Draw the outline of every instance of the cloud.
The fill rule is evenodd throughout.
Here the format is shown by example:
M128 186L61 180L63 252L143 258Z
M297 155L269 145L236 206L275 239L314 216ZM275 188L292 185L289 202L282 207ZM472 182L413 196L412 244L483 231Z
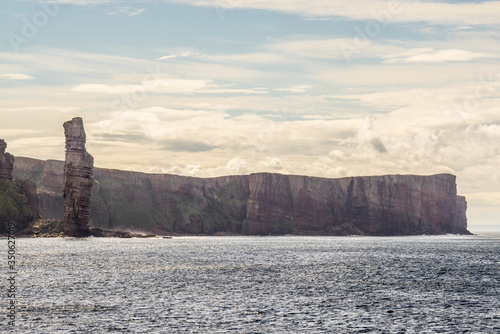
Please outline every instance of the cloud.
M287 13L302 16L308 18L343 18L351 20L365 20L376 21L378 17L387 17L386 22L426 22L438 24L478 25L493 24L498 24L497 18L491 14L500 12L500 1L492 1L477 3L472 2L462 3L428 2L412 1L408 0L395 2L376 0L361 0L356 2L345 0L333 1L329 0L293 1L271 0L265 1L259 0L237 1L187 0L170 0L170 2L181 3L199 6L213 7L215 5L223 9L260 9Z
M25 112L26 113L39 112L43 112L66 113L75 113L80 112L81 108L70 106L33 106L29 107L28 106L24 107L10 107L0 108L0 112L19 113Z
M266 94L269 92L264 88L260 87L239 89L222 86L210 83L210 80L169 79L158 79L154 80L144 80L141 85L128 84L124 85L92 84L81 84L72 88L70 91L84 93L93 93L117 95L137 94L144 94L148 92L161 94L180 93L194 93L219 94Z
M158 61L170 59L176 58L179 56L175 55L165 55L167 56L163 56L156 59Z
M158 61L171 59L176 58L183 58L195 56L199 56L201 52L197 51L189 50L187 51L181 51L174 54L168 55L163 56L156 59Z
M380 138L373 138L370 143L375 150L380 153L385 153L388 151L383 143Z
M475 34L458 34L451 39L446 41L416 40L406 41L387 39L379 39L367 40L363 47L359 47L356 32L352 31L352 38L319 38L315 35L307 36L294 36L266 44L262 47L282 62L286 61L291 65L301 57L303 61L318 62L319 67L322 61L325 66L330 61L339 59L346 61L354 59L359 62L369 61L372 65L374 60L379 60L383 64L439 63L446 62L469 62L486 60L499 59L500 48L495 42L498 37L494 36L488 37ZM462 49L464 45L463 39L468 40L467 46L470 50ZM355 50L351 53L345 51L346 45Z
M300 86L295 86L287 88L282 88L274 89L277 91L283 91L291 93L304 93L310 89L310 86L308 85L298 85Z
M21 136L19 137L25 136L42 133L45 131L40 130L20 129L4 129L0 128L0 138L11 137L16 137Z
M114 12L110 12L109 15L125 15L130 17L135 16L142 14L145 10L144 8L138 9L140 8L136 8L124 6L118 6Z
M383 57L387 59L382 62L387 64L400 63L428 63L451 62L449 61L458 62L466 62L477 59L486 58L492 58L495 56L485 53L472 52L467 50L453 49L438 50L432 49L413 49L406 52L397 54L393 54L385 56Z
M171 140L173 141L168 141L163 148L170 151L179 152L204 152L212 150L216 148L215 146L211 146L203 143L198 143L194 141L175 141Z
M259 165L265 168L265 170L272 170L278 172L283 172L283 168L282 163L280 159L276 157L266 157L263 161L259 162Z
M123 1L121 0L57 0L58 3L61 4L82 5L81 6L95 5L106 4L115 3L119 3Z
M169 93L190 93L198 91L209 86L210 81L206 80L169 79L144 80L141 85L133 84L116 85L100 84L81 84L72 88L72 91L77 92L91 93L110 94L118 95L125 94L131 94L137 92Z
M237 156L236 156L223 165L219 166L210 168L205 168L200 165L178 165L168 168L160 168L161 172L166 173L170 173L179 175L200 176L207 176L221 173L222 172L226 175L240 175L248 173L247 162L243 159Z
M282 63L282 62L287 60L287 59L273 50L273 52L262 52L244 53L222 54L208 54L203 56L206 61L211 61L216 63L231 64L243 64L247 67L249 64L256 65L262 65ZM270 46L266 47L271 50L274 49ZM273 42L272 46L276 46Z
M130 94L140 90L144 90L143 86L139 85L117 85L95 84L81 84L76 86L71 89L74 92L90 93L109 94L113 94L117 95L124 94Z
M0 80L4 79L5 80L32 80L36 78L34 77L29 75L16 73L8 73L4 74L0 74Z
M267 94L269 93L266 88L262 87L248 88L244 89L230 88L220 88L214 87L207 90L204 90L200 91L201 93L222 94L228 93L233 94L244 94L248 95L255 94Z

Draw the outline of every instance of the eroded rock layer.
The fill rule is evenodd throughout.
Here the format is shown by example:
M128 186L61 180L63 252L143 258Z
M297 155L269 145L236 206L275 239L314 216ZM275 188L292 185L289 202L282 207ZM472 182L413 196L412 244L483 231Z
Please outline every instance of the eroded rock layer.
M197 178L163 174L151 174L95 168L94 175L96 181L92 193L90 223L98 228L128 230L159 234L179 233L184 234L225 234L229 233L255 235L279 234L340 235L398 235L455 233L467 235L466 204L465 198L456 194L456 177L448 174L426 176L396 175L361 177L351 177L336 179L262 173L240 176L231 176L212 178ZM17 158L14 173L15 177L32 178L40 184L38 199L43 218L61 218L64 212L57 203L62 200L56 191L62 183L63 163L55 160L43 161L26 158Z
M90 214L91 189L93 184L92 172L93 166L93 158L85 149L86 136L83 125L83 120L78 117L64 123L64 129L66 140L66 153L64 165L63 191L64 203L64 214L63 221L65 229L65 233L70 236L78 237L89 236L88 225ZM58 218L56 217L43 217L46 218Z
M29 223L39 217L37 205L37 191L35 182L23 179L19 180L12 180L12 176L15 160L13 155L5 152L7 145L3 139L0 139L0 234L6 233L8 223L15 223L15 228L16 232L20 231L26 227Z

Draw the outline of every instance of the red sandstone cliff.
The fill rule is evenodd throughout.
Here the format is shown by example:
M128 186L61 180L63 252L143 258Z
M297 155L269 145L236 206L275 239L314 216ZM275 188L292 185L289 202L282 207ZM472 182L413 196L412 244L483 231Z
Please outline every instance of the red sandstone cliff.
M398 235L455 233L467 234L466 207L465 198L456 195L455 175L445 174L428 176L398 175L341 178L335 179L262 173L240 176L230 176L204 179L171 175L150 174L94 168L94 186L92 190L90 223L95 227L158 233L209 234L221 233L262 234L281 234L344 235L352 234L369 235ZM61 218L64 211L61 207L62 161L42 161L26 158L16 158L14 176L31 178L39 184L39 207L43 218Z
M243 225L244 234L295 233L345 235L343 234L396 235L460 233L466 233L466 209L465 198L456 195L455 175L445 174L428 176L396 175L361 177L352 177L336 179L262 173L250 175L250 195L248 203L247 217Z

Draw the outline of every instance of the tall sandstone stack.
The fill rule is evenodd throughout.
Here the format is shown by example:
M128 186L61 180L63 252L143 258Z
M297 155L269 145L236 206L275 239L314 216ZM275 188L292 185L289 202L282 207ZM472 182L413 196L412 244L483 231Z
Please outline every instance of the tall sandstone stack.
M90 214L90 208L91 190L93 183L92 172L94 160L92 156L87 152L85 147L86 139L82 118L78 117L64 123L64 128L66 140L66 153L65 157L63 187L64 207L65 212L63 220L65 228L65 234L75 237L84 237L89 235L88 225Z
M12 180L15 160L14 156L6 152L7 143L2 139L0 139L0 233L6 233L8 223L13 221L16 225L16 230L21 231L32 221L39 218L37 203L37 190L36 185L33 181L25 180Z

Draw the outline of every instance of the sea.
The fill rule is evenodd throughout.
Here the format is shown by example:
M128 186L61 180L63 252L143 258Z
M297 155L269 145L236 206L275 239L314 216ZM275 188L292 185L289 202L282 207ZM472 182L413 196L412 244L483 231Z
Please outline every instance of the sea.
M340 237L307 237L297 236L263 237L225 236L130 239L92 238L78 239L60 238L16 239L15 298L16 311L14 325L8 325L8 286L7 239L0 239L5 255L1 257L2 297L0 333L31 333L500 333L500 233L486 233L472 236Z

